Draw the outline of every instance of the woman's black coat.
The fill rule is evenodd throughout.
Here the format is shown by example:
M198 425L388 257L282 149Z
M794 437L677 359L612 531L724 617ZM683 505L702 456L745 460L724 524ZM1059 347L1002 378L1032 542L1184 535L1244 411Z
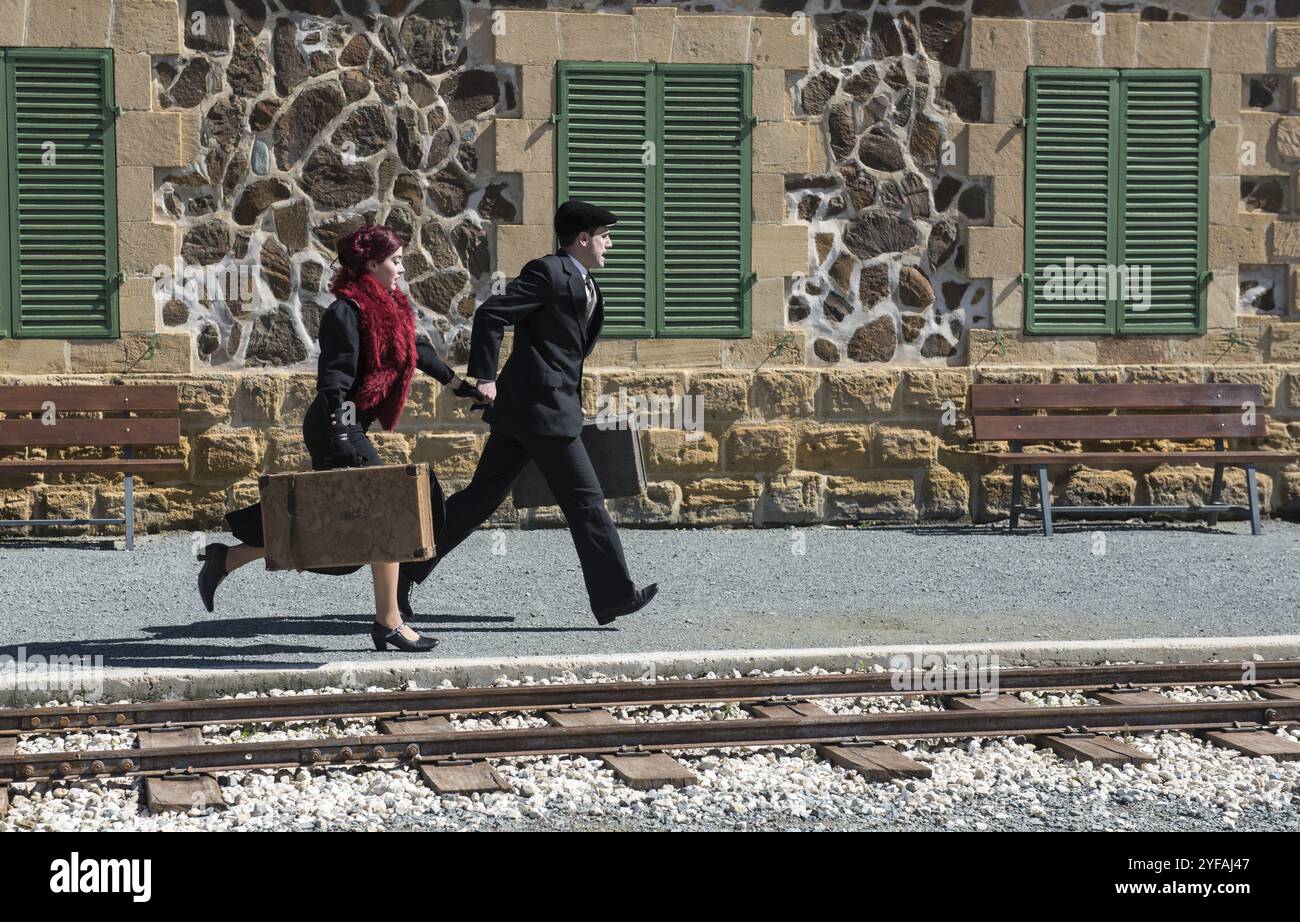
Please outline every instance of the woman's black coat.
M317 394L303 419L303 438L311 459L311 470L331 469L332 414L346 401L355 401L355 391L365 372L359 324L359 307L350 299L341 297L336 299L322 315L318 338L320 349L317 373ZM232 535L243 543L259 547L265 547L260 502L228 513L225 517ZM437 354L431 341L417 333L417 368L446 385L456 374ZM374 421L372 414L358 408L356 412L357 423L348 434L367 466L383 463L365 432ZM443 520L443 494L437 478L430 469L435 532ZM338 575L356 572L361 566L311 569L310 572Z

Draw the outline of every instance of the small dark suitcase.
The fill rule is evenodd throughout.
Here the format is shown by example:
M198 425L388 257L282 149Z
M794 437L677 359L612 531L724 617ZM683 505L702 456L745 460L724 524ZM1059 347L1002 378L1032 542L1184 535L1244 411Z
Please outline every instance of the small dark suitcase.
M639 434L628 414L614 416L584 418L582 441L589 455L604 497L608 499L640 495L645 491L646 481ZM513 483L512 499L516 509L552 505L557 502L544 477L534 461L530 461ZM604 428L597 422L604 420Z
M286 570L428 560L435 554L431 480L427 463L400 465L383 465L267 475L259 478L267 570Z

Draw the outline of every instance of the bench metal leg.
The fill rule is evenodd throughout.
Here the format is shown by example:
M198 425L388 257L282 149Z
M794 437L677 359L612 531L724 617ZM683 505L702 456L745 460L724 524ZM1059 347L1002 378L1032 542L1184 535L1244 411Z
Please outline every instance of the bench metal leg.
M124 492L125 514L125 542L126 550L133 550L134 544L134 514L133 491L133 476L129 472L125 476Z
M1017 528L1019 523L1019 508L1022 502L1021 465L1014 465L1012 469L1012 482L1010 504L1010 520L1009 527L1013 529Z
M1211 495L1209 501L1210 505L1216 505L1220 503L1222 492L1223 483L1224 465L1220 463L1215 465ZM1216 512L1207 514L1206 519L1208 525L1212 527L1216 526L1218 522L1219 514Z
M1037 467L1038 474L1041 510L1043 519L1043 529L1046 536L1052 536L1052 520L1051 507L1050 484L1047 473L1047 468L1044 464Z
M1260 509L1256 478L1255 465L1249 464L1245 466L1252 531L1252 535L1260 535L1262 531L1260 515Z

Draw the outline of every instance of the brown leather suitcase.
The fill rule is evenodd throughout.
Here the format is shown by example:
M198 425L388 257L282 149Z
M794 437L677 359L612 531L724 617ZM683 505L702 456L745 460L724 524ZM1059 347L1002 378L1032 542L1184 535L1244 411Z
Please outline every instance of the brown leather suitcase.
M583 420L582 440L590 458L605 499L641 495L647 486L639 430L629 423L628 413L613 417L590 417ZM516 509L552 505L557 501L535 462L530 461L512 485L512 499ZM604 429L597 423L605 418Z
M259 477L267 570L303 570L307 568L428 560L435 554L431 480L427 464L373 466L265 475Z

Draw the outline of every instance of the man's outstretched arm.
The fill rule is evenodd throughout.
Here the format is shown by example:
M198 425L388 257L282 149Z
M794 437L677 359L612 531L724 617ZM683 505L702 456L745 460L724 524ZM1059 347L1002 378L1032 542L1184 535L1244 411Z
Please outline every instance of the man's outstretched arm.
M505 327L515 324L546 304L552 296L552 287L543 260L537 257L527 263L516 278L509 282L504 293L490 297L476 308L474 313L467 373L478 380L488 382L495 380L500 349Z

